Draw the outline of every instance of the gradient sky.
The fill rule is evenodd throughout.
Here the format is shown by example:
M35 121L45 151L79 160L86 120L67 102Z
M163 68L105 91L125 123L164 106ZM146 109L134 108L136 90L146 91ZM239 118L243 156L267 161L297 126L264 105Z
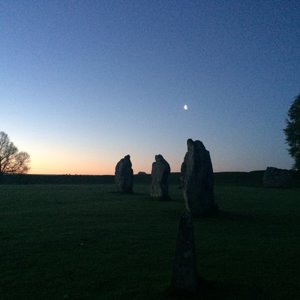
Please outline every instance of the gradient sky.
M55 1L5 0L0 2L0 84L1 130L6 132L19 149L31 155L31 174L113 174L116 163L126 154L130 154L135 173L142 171L150 172L155 153L162 154L170 164L172 171L179 171L186 149L186 139L191 138L201 140L210 152L215 171L242 171L261 170L269 166L291 169L293 162L288 153L283 130L289 107L300 91L300 1L236 0L221 1L209 0L188 1L144 0ZM185 103L190 108L186 111L182 108Z

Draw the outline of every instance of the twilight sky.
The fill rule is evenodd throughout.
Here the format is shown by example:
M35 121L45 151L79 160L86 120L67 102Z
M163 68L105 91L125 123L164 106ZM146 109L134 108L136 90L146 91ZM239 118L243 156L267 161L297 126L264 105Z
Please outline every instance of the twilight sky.
M186 0L132 0L66 1L62 0L22 1L2 0L0 4L0 83L1 131L6 132L18 148L29 153L31 157L31 174L113 174L116 163L126 154L130 154L135 173L142 171L150 172L155 153L162 154L170 164L172 171L179 171L186 149L186 139L191 138L201 140L210 152L215 171L247 171L264 169L268 166L291 169L293 161L288 154L283 131L288 110L293 100L300 92L300 1L278 0ZM189 110L182 109L187 103Z

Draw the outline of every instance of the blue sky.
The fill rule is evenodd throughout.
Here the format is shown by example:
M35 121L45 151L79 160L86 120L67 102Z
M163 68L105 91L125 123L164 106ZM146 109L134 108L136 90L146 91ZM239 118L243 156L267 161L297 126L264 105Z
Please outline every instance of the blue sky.
M210 152L215 171L251 171L272 166L289 169L293 163L288 154L283 131L289 107L300 91L300 1L216 1L212 0L186 1L105 0L99 1L0 1L0 80L1 130L6 132L17 146L31 155L31 173L86 174L112 174L117 161L125 155L130 154L135 172L143 171L150 172L155 154L161 153L170 164L172 171L179 171L186 149L186 138L201 139ZM185 103L190 107L187 111L182 110Z

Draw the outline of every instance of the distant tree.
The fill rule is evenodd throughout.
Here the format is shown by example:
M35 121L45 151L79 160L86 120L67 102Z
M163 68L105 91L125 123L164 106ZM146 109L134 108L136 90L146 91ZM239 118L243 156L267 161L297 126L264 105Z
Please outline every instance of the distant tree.
M290 108L289 109L288 114L287 125L285 129L284 130L285 136L286 134L286 141L289 146L289 150L288 148L289 153L294 160L295 161L294 166L295 169L300 170L300 93L295 99Z
M6 133L1 131L0 134L0 179L3 174L20 174L28 172L29 168L30 157L28 153L24 152L19 152L17 147L12 143Z

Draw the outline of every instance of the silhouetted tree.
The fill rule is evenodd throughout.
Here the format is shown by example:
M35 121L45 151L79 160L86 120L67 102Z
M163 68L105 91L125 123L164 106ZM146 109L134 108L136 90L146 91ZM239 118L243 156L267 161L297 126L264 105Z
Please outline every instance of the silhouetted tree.
M0 179L3 174L20 174L28 172L29 168L30 157L28 153L24 152L19 152L17 147L12 143L6 133L1 131L0 134Z
M286 134L286 141L289 146L289 150L288 148L289 153L295 161L294 166L295 169L300 170L300 93L295 99L290 108L288 112L287 126L284 130L285 136Z

